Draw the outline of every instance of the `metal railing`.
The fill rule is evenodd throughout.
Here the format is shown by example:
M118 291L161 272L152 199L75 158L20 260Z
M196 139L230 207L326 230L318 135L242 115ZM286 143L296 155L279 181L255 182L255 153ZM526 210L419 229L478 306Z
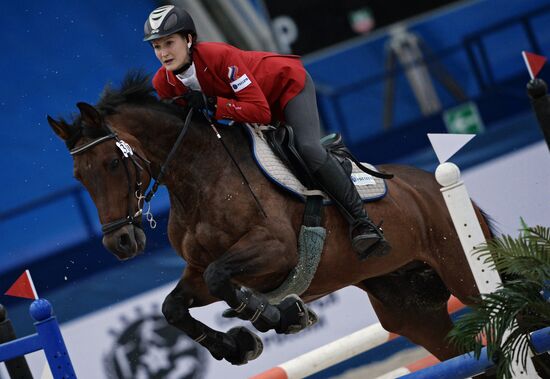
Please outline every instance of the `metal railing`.
M330 124L332 129L339 130L348 141L353 140L350 124L344 116L345 110L342 98L354 94L365 93L377 85L394 81L399 76L416 66L425 66L441 82L441 76L436 72L442 68L441 62L453 55L465 54L468 61L468 67L463 67L474 79L480 93L494 89L508 78L496 79L493 74L488 52L483 39L493 34L519 24L524 31L530 49L533 53L542 54L541 33L535 31L533 24L534 19L550 12L550 5L525 13L505 20L465 36L460 44L445 48L435 52L428 50L424 51L424 55L399 66L393 65L370 77L347 84L336 86L316 81L316 89L322 105L319 110L325 125ZM393 102L393 93L380 94L369 92L369 96L377 98L387 98L386 102ZM465 95L470 98L479 95L471 91ZM385 114L381 119L393 119L392 115ZM412 122L422 120L414 117L405 122ZM442 83L452 95L452 87ZM518 46L507 46L516 52ZM385 108L392 105L386 103ZM451 74L445 73L447 78ZM518 90L524 91L524 87ZM384 129L382 124L380 130ZM383 112L388 113L387 109Z

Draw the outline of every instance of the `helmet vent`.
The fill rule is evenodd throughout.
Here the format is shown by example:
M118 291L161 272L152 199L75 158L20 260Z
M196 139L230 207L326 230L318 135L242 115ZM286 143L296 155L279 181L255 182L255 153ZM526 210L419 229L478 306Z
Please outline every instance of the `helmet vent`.
M158 29L161 25L164 19L167 15L174 7L173 5L169 5L158 8L150 14L149 21L150 25L152 29Z
M167 18L163 28L165 30L169 30L176 26L178 18L176 14L173 13Z
M180 31L184 31L189 34L196 35L196 29L191 15L183 9L173 5L166 5L158 8L151 12L145 22L144 29L144 36L143 41L152 41L152 40L165 37Z

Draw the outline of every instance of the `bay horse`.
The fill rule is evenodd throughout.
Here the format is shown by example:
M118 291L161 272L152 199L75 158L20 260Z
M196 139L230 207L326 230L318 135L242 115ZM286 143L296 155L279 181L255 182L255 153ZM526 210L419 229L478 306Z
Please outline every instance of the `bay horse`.
M251 320L257 330L275 329L279 333L292 333L307 327L313 320L306 304L347 286L356 286L366 292L382 326L388 331L404 336L425 348L442 361L460 354L445 338L453 325L445 307L451 293L467 305L479 294L434 175L413 167L401 165L381 165L380 169L394 174L385 197L368 205L369 214L376 223L384 220L384 234L393 247L389 254L359 261L350 244L347 223L334 206L327 206L324 212L324 225L327 235L320 263L311 284L301 296L290 295L278 304L271 305L262 295L279 287L297 263L297 240L305 204L280 189L263 175L255 163L243 127L231 126L219 129L225 148L205 119L200 115L183 122L190 113L183 107L158 101L146 75L134 73L128 75L119 89L106 88L96 106L84 103L76 104L80 112L71 122L48 117L49 125L70 149L74 162L74 176L85 186L96 206L104 234L103 245L121 260L130 259L145 250L146 238L141 225L141 210L143 206L143 189L160 176L168 190L171 204L168 227L168 237L172 247L187 263L179 282L163 303L162 310L168 322L208 349L214 358L238 365L256 358L262 351L261 339L242 326L223 333L210 328L191 316L189 309L224 300L240 318ZM478 207L474 207L486 238L490 236L488 221ZM230 151L258 199L256 203L226 149ZM181 131L188 127L177 150L171 150ZM163 165L169 155L173 158L168 165Z

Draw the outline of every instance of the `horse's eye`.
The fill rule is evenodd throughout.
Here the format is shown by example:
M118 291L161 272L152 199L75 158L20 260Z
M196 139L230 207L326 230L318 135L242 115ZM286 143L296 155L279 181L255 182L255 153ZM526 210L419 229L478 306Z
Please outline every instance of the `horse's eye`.
M118 158L116 159L114 159L110 162L109 167L110 170L115 170L118 166L120 162Z

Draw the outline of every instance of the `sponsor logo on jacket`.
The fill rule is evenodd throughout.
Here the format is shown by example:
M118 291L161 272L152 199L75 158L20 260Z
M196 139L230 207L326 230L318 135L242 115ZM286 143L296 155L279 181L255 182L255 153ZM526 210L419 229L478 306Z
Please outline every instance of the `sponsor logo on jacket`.
M243 89L245 88L252 83L251 81L246 74L243 75L239 77L238 75L238 71L239 71L237 66L229 66L228 69L228 79L229 77L231 87L234 92L238 92Z

